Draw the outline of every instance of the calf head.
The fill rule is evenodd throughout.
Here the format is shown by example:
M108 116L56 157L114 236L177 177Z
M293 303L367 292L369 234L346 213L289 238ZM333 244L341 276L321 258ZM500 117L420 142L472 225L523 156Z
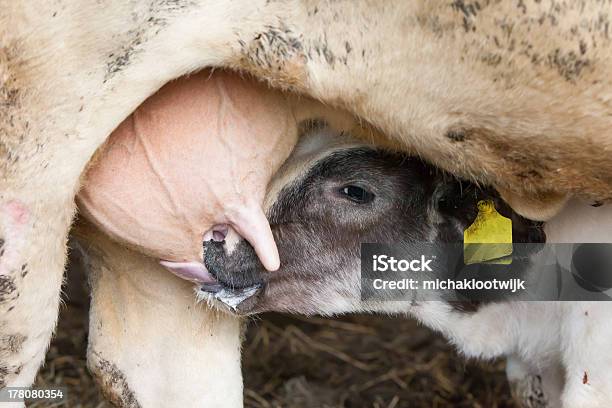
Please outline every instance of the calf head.
M493 190L481 188L440 171L417 158L341 139L332 143L324 130L300 142L296 151L279 172L270 186L267 201L267 214L280 254L281 268L273 273L264 269L249 242L243 240L230 249L222 242L205 242L204 247L204 262L218 284L204 286L202 291L213 297L221 292L248 292L248 298L237 305L235 312L252 313L272 310L311 314L329 314L363 310L360 300L360 244L366 242L379 243L462 242L464 229L472 223L477 213L477 202L485 198L492 199L500 213L513 219L513 237L515 242L541 242L545 238L540 223L527 220L512 211Z

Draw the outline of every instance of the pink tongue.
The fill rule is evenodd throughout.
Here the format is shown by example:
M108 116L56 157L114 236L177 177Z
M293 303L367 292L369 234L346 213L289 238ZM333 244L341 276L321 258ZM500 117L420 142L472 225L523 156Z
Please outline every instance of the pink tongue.
M200 284L203 283L216 283L216 281L201 262L179 262L165 261L161 260L160 264L165 267L180 278Z

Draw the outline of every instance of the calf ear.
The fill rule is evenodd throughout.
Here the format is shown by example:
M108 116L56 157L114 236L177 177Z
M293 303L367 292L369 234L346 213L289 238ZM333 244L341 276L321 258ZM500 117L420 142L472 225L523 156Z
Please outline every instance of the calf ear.
M456 179L442 173L435 178L434 187L430 205L432 214L436 214L433 220L436 224L439 239L448 242L457 242L463 240L463 232L473 221L477 214L477 202L481 199L487 196L488 192L477 188L474 184Z
M504 201L517 213L526 218L539 221L547 221L561 211L565 205L569 197L565 195L555 193L541 194L531 197L519 194L513 191L499 187L495 187Z
M240 236L247 240L253 246L258 257L265 268L270 271L276 271L280 266L280 260L278 250L268 221L260 204L253 201L229 210L226 215L229 222Z

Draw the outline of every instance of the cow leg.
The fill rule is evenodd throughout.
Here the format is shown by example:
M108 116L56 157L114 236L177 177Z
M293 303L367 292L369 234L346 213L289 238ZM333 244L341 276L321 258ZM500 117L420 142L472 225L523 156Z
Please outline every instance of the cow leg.
M97 145L95 139L88 142L76 140L72 131L65 128L66 121L60 124L61 115L55 118L51 115L52 109L40 100L40 95L27 87L37 82L28 74L12 68L11 63L3 65L0 58L0 77L4 74L5 81L0 83L0 203L0 386L29 386L34 380L38 368L42 361L56 322L66 250L66 239L75 208L73 200L81 172Z
M65 197L65 202L59 199L51 202L43 208L33 195L22 196L12 191L10 195L4 192L0 206L0 388L7 385L16 386L27 386L33 382L38 367L44 358L44 354L56 321L65 252L65 239L72 214L73 207L70 202L70 197ZM46 220L42 224L38 216Z
M196 301L192 283L179 279L160 266L156 261L119 245L97 230L87 227L86 239L80 239L85 247L91 293L88 358L88 365L106 397L119 407L242 407L242 382L240 362L240 337L241 323L238 318L212 309Z

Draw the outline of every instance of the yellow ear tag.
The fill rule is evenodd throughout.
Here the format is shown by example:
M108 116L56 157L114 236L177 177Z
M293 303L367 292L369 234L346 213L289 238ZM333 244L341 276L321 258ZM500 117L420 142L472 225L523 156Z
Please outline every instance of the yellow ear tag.
M513 250L512 241L512 221L497 212L493 203L490 199L485 201L479 201L477 205L479 211L477 216L473 223L464 231L464 262L466 265L478 263L499 264L509 264L513 261L511 255Z

